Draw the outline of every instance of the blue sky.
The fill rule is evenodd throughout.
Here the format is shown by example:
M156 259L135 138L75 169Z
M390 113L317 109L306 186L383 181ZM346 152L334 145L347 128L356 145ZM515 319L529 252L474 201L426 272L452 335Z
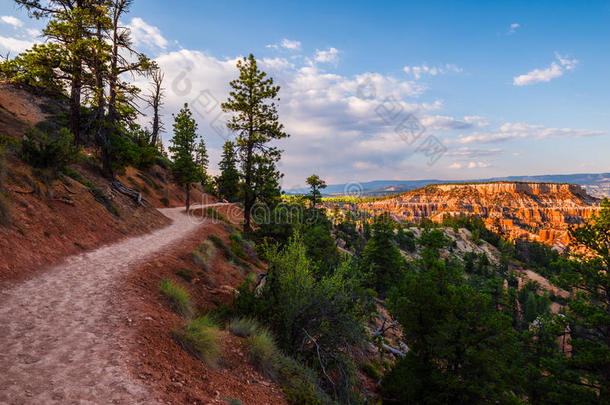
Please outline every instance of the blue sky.
M461 179L500 176L610 171L610 1L485 2L319 1L176 1L136 0L124 23L131 26L138 47L158 60L167 77L166 127L171 128L171 114L187 101L198 111L200 131L208 143L214 167L223 141L229 134L219 129L224 118L216 104L226 98L228 81L235 75L235 58L253 52L262 65L282 86L280 116L291 136L279 144L285 151L282 163L285 189L302 184L306 176L315 172L332 183L381 179L415 179L428 178ZM0 52L14 52L39 39L32 30L41 26L7 0L0 5ZM413 116L425 131L413 142L406 141L396 128L397 122ZM389 120L379 112L395 109L398 121ZM434 155L429 139L443 146ZM145 88L144 79L136 79Z

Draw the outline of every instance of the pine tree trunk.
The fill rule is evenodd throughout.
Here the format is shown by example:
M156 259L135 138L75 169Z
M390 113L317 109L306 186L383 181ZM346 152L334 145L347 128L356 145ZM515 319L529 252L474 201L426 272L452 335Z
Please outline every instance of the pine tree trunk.
M251 229L251 210L254 204L255 198L253 198L252 185L251 186L252 180L252 146L248 145L245 175L244 188L244 222L243 231L246 235Z
M74 137L74 144L79 146L80 142L80 121L81 89L82 83L81 85L80 73L78 70L74 75L71 84L70 109L70 131Z
M186 209L187 213L189 212L190 204L190 183L186 183Z

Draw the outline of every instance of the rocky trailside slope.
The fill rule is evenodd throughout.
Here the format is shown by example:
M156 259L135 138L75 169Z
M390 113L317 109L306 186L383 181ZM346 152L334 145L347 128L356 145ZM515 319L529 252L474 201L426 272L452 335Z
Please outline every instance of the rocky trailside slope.
M0 143L10 141L16 145L0 152L0 283L29 276L40 269L59 262L65 257L98 247L128 236L144 234L168 224L169 220L155 208L184 206L184 191L174 184L168 171L158 165L144 171L129 167L118 179L127 186L141 192L147 203L142 205L113 188L108 180L101 176L95 150L84 150L82 160L70 167L73 177L62 174L56 177L25 164L19 157L19 144L24 135L34 127L45 129L55 113L59 114L65 107L60 99L45 96L25 87L0 82ZM214 203L215 199L194 190L193 203Z
M396 220L416 222L426 218L436 222L441 222L444 216L476 215L482 218L489 229L505 234L509 239L524 238L538 241L562 248L569 243L568 230L570 226L581 224L599 209L600 200L587 194L581 186L568 184L544 183L497 182L491 183L449 184L432 185L387 199L379 201L360 203L358 209L377 215L388 211Z

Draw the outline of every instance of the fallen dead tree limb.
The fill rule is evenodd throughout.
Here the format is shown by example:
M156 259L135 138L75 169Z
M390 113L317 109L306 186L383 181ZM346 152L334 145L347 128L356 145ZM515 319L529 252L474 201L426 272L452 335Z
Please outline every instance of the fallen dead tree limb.
M402 357L405 357L406 355L407 354L403 352L384 343L381 344L382 348L394 354L395 355Z
M129 188L119 181L115 179L111 184L113 188L122 194L126 195L130 197L135 200L138 205L144 206L144 203L146 203L150 206L151 204L144 198L140 192L134 189Z
M52 201L62 202L63 203L68 205L75 206L75 202L71 200L60 198L53 198Z
M7 187L6 188L7 190L15 193L22 194L31 194L35 193L35 190L27 191L15 189Z

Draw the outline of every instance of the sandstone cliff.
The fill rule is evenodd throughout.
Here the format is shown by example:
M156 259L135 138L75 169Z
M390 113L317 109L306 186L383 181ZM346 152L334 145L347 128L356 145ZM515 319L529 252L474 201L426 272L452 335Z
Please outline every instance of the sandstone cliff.
M388 212L397 220L418 222L425 217L440 223L444 216L479 215L490 229L503 232L509 238L526 238L539 241L562 248L569 242L567 231L570 226L580 224L598 210L600 200L590 196L580 185L550 183L493 182L489 183L448 184L432 185L383 200L358 204L361 210L377 215L383 212Z

